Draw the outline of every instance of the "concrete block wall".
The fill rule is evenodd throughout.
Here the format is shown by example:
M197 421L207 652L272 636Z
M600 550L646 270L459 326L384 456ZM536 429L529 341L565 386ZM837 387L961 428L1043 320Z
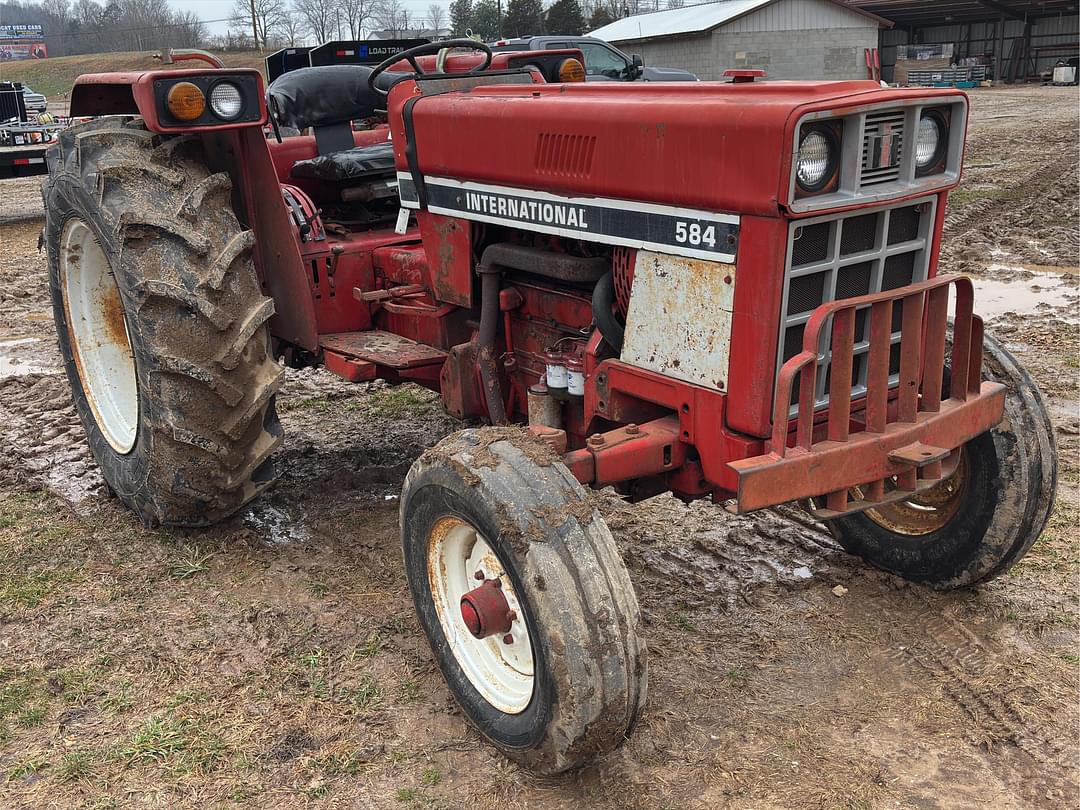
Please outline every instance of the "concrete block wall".
M695 73L703 80L720 80L726 68L765 68L770 79L814 79L841 80L866 78L865 49L878 47L878 28L871 25L865 27L776 32L726 33L721 29L710 34L654 41L626 43L619 46L629 53L640 53L646 64L684 69Z

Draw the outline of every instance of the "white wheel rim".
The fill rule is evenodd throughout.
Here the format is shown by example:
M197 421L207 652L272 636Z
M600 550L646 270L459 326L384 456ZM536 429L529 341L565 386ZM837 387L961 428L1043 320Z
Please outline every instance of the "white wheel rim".
M135 363L124 315L123 301L107 256L89 226L82 219L67 220L62 233L59 255L60 283L72 352L85 395L102 433L114 450L121 454L129 453L136 441L138 418L138 392Z
M476 529L459 518L444 517L432 528L428 544L428 568L430 588L442 629L457 663L478 693L490 704L504 713L520 714L531 702L535 679L531 639L523 610L509 578L491 547ZM486 579L499 580L509 608L517 614L509 634L514 641L508 645L501 633L480 640L470 632L461 615L460 598L482 582L476 575L479 570Z

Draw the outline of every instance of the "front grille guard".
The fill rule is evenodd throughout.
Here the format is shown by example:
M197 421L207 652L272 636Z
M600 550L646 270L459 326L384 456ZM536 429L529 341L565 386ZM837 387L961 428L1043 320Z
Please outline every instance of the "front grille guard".
M981 382L983 323L973 312L973 287L970 278L950 274L900 288L826 303L814 310L805 328L802 351L783 364L776 385L771 439L765 455L731 463L739 478L738 500L734 510L741 513L787 501L825 498L824 506L813 505L812 511L823 518L840 516L909 497L935 484L954 469L960 446L1000 422L1005 390L1000 384ZM856 313L869 308L870 322L866 394L854 403L851 395ZM815 394L822 337L832 327L828 409L815 413ZM889 370L893 306L902 305L899 382L896 395L890 396ZM949 398L942 398L950 286L956 291L951 360ZM790 405L797 381L799 408L792 414ZM886 481L894 481L894 487L886 492Z

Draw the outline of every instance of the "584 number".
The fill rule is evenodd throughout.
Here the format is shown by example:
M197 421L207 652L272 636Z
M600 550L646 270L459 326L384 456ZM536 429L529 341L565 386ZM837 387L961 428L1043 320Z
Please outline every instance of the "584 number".
M715 225L708 225L704 227L698 222L677 221L675 225L675 241L680 244L686 244L694 246L705 245L713 249L716 245L716 232Z

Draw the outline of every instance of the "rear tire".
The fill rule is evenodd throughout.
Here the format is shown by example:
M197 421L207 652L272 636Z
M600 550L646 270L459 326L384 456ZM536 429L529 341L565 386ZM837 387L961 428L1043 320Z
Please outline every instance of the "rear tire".
M94 456L109 487L148 525L204 526L232 514L274 481L272 454L283 438L273 402L284 372L269 354L268 320L273 313L273 301L263 295L251 258L254 236L240 225L232 209L230 178L209 172L200 139L188 135L166 140L147 131L141 121L111 117L67 129L48 155L50 176L43 187L51 296L60 349L76 406ZM118 384L126 368L133 369L133 387ZM103 304L87 305L95 284ZM105 271L91 275L92 255ZM98 357L107 343L106 363Z
M943 524L920 528L916 521L905 520L901 509L887 507L831 521L840 543L847 551L880 568L910 580L944 589L968 586L991 579L1007 571L1025 555L1044 529L1053 505L1057 476L1055 436L1044 399L1031 377L997 339L985 335L983 378L1006 385L1005 411L1001 424L964 445L958 479L954 483L956 500ZM890 524L898 528L903 524L904 531L889 530ZM919 508L919 498L912 501Z
M645 640L638 634L639 610L633 588L609 530L580 485L554 455L516 429L487 428L460 431L439 443L414 464L402 489L401 529L406 571L416 612L447 683L466 716L506 756L537 772L555 773L571 769L618 745L633 728L645 699L647 684ZM500 580L516 611L510 650L497 646L501 633L488 640L494 659L468 631L455 599L445 599L447 572L455 562L440 550L448 528L473 533L464 543L484 542L485 573ZM504 678L494 671L501 663L529 673L527 678ZM517 651L523 644L532 646L521 668ZM463 570L472 576L479 555Z

